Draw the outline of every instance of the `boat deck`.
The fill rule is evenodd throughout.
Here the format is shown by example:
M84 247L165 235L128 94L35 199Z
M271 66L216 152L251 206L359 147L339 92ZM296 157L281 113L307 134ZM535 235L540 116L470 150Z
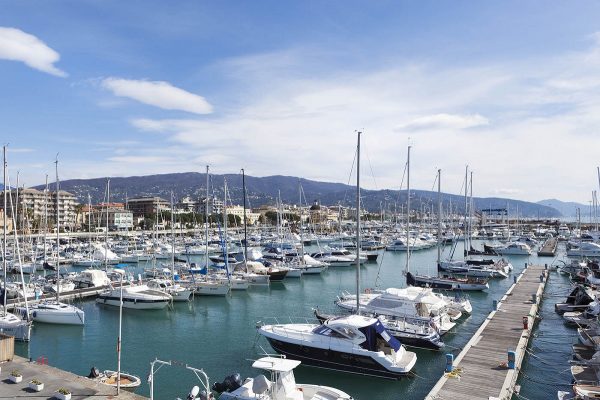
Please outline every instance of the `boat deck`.
M71 398L75 400L84 399L111 399L116 398L126 400L143 400L147 398L122 390L118 398L116 395L116 389L106 385L101 384L81 376L46 365L42 365L34 362L30 362L26 359L21 357L15 356L13 360L8 362L0 363L0 393L2 398L10 398L33 397L46 399L53 398L56 391L60 388L68 389L72 394ZM44 389L40 392L35 392L28 388L28 383L34 378L44 383ZM13 370L18 370L23 377L22 382L16 384L9 381L9 376Z
M539 250L538 249L537 255L541 257L553 257L556 255L558 243L558 239L554 237L547 239Z
M543 266L530 266L523 271L498 304L498 310L491 312L455 360L453 364L454 370L452 374L445 373L431 390L426 399L448 400L481 399L511 399L520 368L531 333L548 275ZM508 350L516 352L515 369L507 369ZM523 316L528 316L528 329L523 328ZM536 301L533 301L533 294L536 294Z

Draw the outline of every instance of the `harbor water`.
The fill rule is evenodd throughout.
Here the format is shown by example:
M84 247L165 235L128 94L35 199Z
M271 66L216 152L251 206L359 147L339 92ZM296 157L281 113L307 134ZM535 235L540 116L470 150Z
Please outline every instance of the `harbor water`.
M171 399L185 396L198 381L194 374L181 366L186 364L203 369L214 383L238 371L243 378L264 373L251 367L252 361L267 353L274 353L267 341L257 334L256 325L258 321L273 322L275 317L279 322L307 320L314 323L313 310L316 306L325 313L340 312L333 302L342 291L355 292L355 267L332 268L320 275L308 275L263 287L252 287L247 291L234 291L225 297L197 297L189 303L175 303L172 308L158 311L123 310L122 370L142 377L143 384L136 393L149 396L149 386L146 382L150 369L150 362L156 358L176 361L173 366L162 367L154 377L154 398ZM513 282L513 276L521 271L526 263L551 264L552 258L538 258L534 256L507 256L515 268L509 278L492 280L488 291L469 293L473 309L472 315L462 318L454 330L443 337L446 347L438 352L415 349L418 359L413 376L397 381L392 381L300 366L295 372L296 381L334 386L361 400L422 399L444 372L446 353L458 353L491 310L494 300L499 300ZM116 350L119 308L98 305L91 299L75 303L85 311L86 324L82 327L35 324L30 344L17 344L17 354L36 360L44 357L50 365L81 375L87 375L93 365L101 370L116 369ZM575 331L566 327L553 309L555 302L564 300L570 286L567 278L552 271L542 306L541 320L530 345L531 354L526 357L519 382L522 396L528 399L553 399L558 389L566 390L571 379L568 370L568 360ZM361 288L405 287L405 252L381 252L377 263L366 263L361 269ZM437 252L433 248L411 253L411 271L434 274ZM140 273L145 265L132 266L132 272ZM498 365L507 360L497 360Z

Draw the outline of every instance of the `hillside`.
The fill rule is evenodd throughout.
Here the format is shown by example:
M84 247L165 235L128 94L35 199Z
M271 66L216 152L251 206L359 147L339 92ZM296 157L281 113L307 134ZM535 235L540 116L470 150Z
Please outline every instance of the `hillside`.
M319 182L296 177L282 176L256 177L246 176L246 185L250 206L257 206L265 204L274 204L279 194L284 203L299 204L299 183L304 191L303 202L310 203L317 201L324 205L340 205L351 206L355 203L355 187L339 183ZM110 178L110 201L123 201L127 198L147 196L159 196L168 200L172 191L176 201L184 196L200 197L205 195L206 174L190 172L154 175ZM542 217L560 217L561 213L554 208L545 205L516 200L499 198L474 198L475 209L502 208L508 207L512 216L518 206L519 216ZM107 178L77 179L61 181L61 188L76 195L81 203L85 203L89 194L94 204L105 200ZM406 191L388 190L362 190L362 199L364 207L370 211L378 211L382 207L391 212L395 208L399 211L406 201ZM227 179L229 195L233 203L242 204L242 177L238 173L237 174L211 175L211 192L222 198L224 180ZM413 209L437 207L437 192L414 190L411 197ZM464 207L464 197L451 194L443 194L443 207L447 210L451 204L453 210L462 211Z
M555 199L547 199L536 202L538 204L546 206L551 207L559 211L563 216L568 217L572 217L576 216L578 207L579 208L582 216L589 216L589 205L573 202L566 202Z

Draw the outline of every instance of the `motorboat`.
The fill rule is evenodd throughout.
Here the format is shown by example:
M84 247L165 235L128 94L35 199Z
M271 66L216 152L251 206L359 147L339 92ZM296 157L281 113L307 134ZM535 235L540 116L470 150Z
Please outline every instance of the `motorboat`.
M409 271L406 275L406 280L408 285L426 288L463 291L481 291L489 288L488 280L481 278L463 278L446 275L442 276L436 276L414 275Z
M515 255L528 256L532 254L531 247L527 244L519 241L510 243L503 247L496 249L497 253L501 255Z
M437 325L441 336L456 326L456 323L452 321L461 317L456 312L452 317L447 313L449 312L446 301L433 294L429 288L424 290L421 288L410 287L401 289L393 288L389 288L382 292L378 293L370 293L360 294L359 299L361 312L363 312L390 317L403 319L409 322L429 324L431 322ZM341 308L351 312L356 312L356 295L342 294L334 303Z
M193 290L182 286L168 279L152 279L147 282L147 286L151 289L159 290L172 296L174 302L185 302L190 300Z
M113 288L101 293L95 301L99 304L114 306L119 307L120 303L121 290L122 290L123 304L124 308L149 310L152 309L163 309L174 299L171 295L162 291L154 289L150 289L147 285L132 285L119 288Z
M438 330L434 324L422 322L411 322L404 318L392 318L370 313L369 316L379 319L387 330L402 343L407 346L433 350L441 350L445 345L442 340ZM315 317L322 323L336 316L323 314L316 308L314 312ZM366 315L363 311L362 315Z
M577 243L569 243L567 247L567 251L566 253L568 257L590 257L588 258L600 257L600 244L593 242L579 242Z
M267 371L270 375L270 379L261 374L253 378L248 378L237 389L229 391L219 391L229 386L224 383L217 383L213 386L213 390L220 392L219 400L253 400L257 399L270 400L324 400L328 399L343 400L352 400L351 396L338 389L326 386L309 384L301 384L296 382L293 370L301 364L301 361L288 359L284 357L277 357L267 356L255 361L252 365L255 368Z
M108 277L106 272L101 270L91 269L87 269L78 274L78 276L73 279L73 282L77 288L100 288L109 285L111 281Z
M581 327L586 327L598 320L598 316L600 313L600 300L596 299L592 302L591 302L585 310L580 312L566 312L562 314L563 318L567 324L574 325Z
M15 340L27 342L30 340L31 328L31 322L16 315L8 312L4 312L3 315L0 315L0 333L10 336L14 336Z
M570 293L566 299L564 303L555 303L555 311L560 314L566 312L584 311L596 296L596 291L590 288L583 285L576 285Z
M258 332L267 339L275 351L310 366L390 379L398 379L410 372L416 363L417 357L415 353L407 351L402 344L389 333L378 319L359 315L350 315L342 317L330 319L321 324L286 324L264 325L259 326Z

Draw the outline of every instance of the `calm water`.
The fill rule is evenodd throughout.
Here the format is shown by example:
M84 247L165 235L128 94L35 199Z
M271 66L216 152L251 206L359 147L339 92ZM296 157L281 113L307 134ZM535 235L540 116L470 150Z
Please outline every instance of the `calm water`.
M154 311L123 310L123 339L122 370L141 376L144 382L137 393L148 396L149 388L145 382L152 360L156 357L163 360L177 360L205 370L212 382L221 380L228 374L239 371L243 378L259 374L250 364L265 351L272 352L268 342L256 333L255 322L277 316L281 322L290 317L312 317L312 307L318 307L324 311L337 311L333 301L342 290L355 291L355 268L331 268L320 276L306 276L300 279L288 279L282 284L273 284L268 288L251 288L247 291L237 291L224 298L197 297L192 304L175 304L173 309ZM446 347L443 352L417 350L418 360L415 370L416 376L398 382L301 367L296 370L297 381L329 385L340 388L360 400L422 399L441 375L445 364L444 353L451 351L457 354L490 311L493 299L499 299L513 282L512 276L507 279L492 281L488 292L470 294L474 310L472 315L461 321L455 330L444 337ZM97 306L93 299L77 304L86 312L86 325L82 327L68 327L39 324L33 327L32 340L28 345L18 343L17 351L20 355L33 358L46 357L51 365L85 376L93 365L102 369L116 369L116 340L118 325L118 308ZM522 380L522 395L530 399L545 399L556 398L557 383L568 383L570 379L567 360L574 331L566 329L553 310L553 303L564 298L569 286L568 280L552 272L543 307L542 319L531 349L538 358L527 357L523 371L529 377ZM403 272L405 264L405 253L384 252L378 263L367 264L361 270L362 287L404 287ZM191 387L198 383L192 372L176 366L162 368L155 378L155 398L172 399L185 396ZM411 268L422 273L434 273L436 249L412 253ZM510 257L517 273L522 270L525 262L538 262L537 257ZM549 263L552 259L541 259L540 263Z

